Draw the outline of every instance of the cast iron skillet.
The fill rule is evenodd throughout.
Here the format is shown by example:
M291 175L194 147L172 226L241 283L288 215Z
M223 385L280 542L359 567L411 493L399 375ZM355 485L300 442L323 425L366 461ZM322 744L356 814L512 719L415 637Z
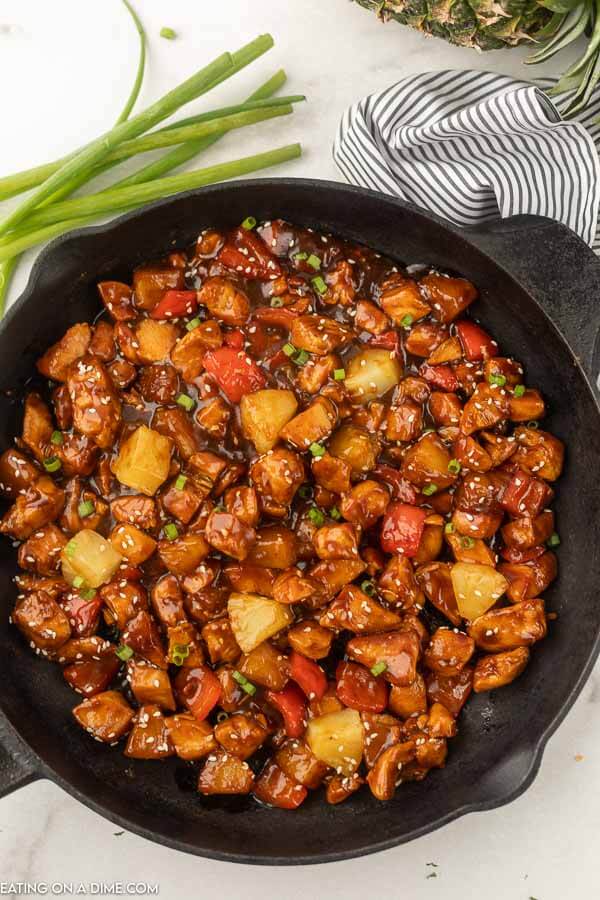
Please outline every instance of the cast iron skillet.
M421 783L403 785L392 802L380 804L365 789L341 806L329 807L318 793L293 813L263 808L247 798L208 802L195 793L185 764L172 758L161 763L127 760L119 750L91 741L70 716L76 699L55 665L35 657L7 618L14 601L15 552L8 541L0 540L0 794L35 780L47 777L114 823L182 851L229 861L264 864L322 863L385 849L428 832L461 815L502 805L517 797L530 785L539 767L545 744L576 698L598 654L600 625L600 555L597 524L600 519L600 412L587 376L597 369L593 351L600 317L600 265L590 250L568 229L546 219L523 217L494 223L471 233L460 232L420 210L378 194L333 183L297 180L257 180L220 185L181 195L99 227L77 232L54 242L38 259L25 292L0 327L0 390L21 389L40 353L76 321L90 320L100 311L95 286L98 279L128 279L133 266L191 242L204 225L233 226L250 214L263 219L282 217L357 240L401 261L431 263L462 274L477 284L483 296L473 312L499 340L501 349L525 362L528 383L542 388L550 409L549 429L568 444L567 465L557 493L560 578L546 594L549 608L560 615L521 678L496 693L472 696L461 717L459 736L451 742L448 764ZM0 450L8 446L19 424L18 401L2 396L0 400Z

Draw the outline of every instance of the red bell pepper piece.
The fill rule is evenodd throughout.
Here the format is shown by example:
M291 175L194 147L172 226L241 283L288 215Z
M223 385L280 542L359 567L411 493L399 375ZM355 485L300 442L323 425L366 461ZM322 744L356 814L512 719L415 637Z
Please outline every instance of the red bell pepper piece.
M273 280L281 274L281 267L276 258L257 234L250 230L239 227L229 234L227 240L216 258L224 266L238 272L248 278L262 280Z
M501 556L508 562L517 564L531 561L540 557L546 552L546 547L539 545L532 548L526 549L520 549L516 547L503 547L500 551Z
M222 690L219 680L215 674L205 665L198 665L192 668L181 669L175 680L175 686L181 698L190 711L198 721L203 721L208 715L221 698Z
M271 760L265 765L256 782L253 791L256 798L262 802L283 809L296 809L305 799L308 793L306 788L288 776L276 763Z
M242 351L238 351L229 347L222 347L216 350L207 352L202 359L206 371L214 378L231 403L239 403L243 395L265 388L266 382L265 376L257 364Z
M289 331L294 320L298 317L299 313L284 307L259 307L254 310L253 317L267 325L278 327Z
M487 332L473 322L468 320L462 320L456 324L456 330L466 359L472 362L484 360L497 355L498 349L498 344L490 336Z
M224 338L224 344L229 347L237 351L243 350L244 348L245 338L243 333L238 329L225 333Z
M280 713L284 721L284 727L288 737L297 738L303 734L307 723L306 712L307 706L305 697L299 686L290 681L283 690L278 692L270 690L266 692L266 698Z
M441 365L431 366L427 364L423 364L419 370L420 376L426 380L431 385L439 390L449 392L454 392L460 388L460 383L453 369L448 365Z
M501 506L510 514L516 517L529 516L534 519L548 503L553 495L551 488L542 480L529 475L521 470L516 470L503 492L500 501Z
M301 688L306 696L310 699L321 699L327 690L327 679L324 672L318 664L293 650L290 657L290 671L291 677Z
M414 557L417 553L423 532L427 512L422 508L399 502L393 502L388 507L382 523L381 534L381 548L387 553L401 553L407 557Z
M370 346L386 349L394 351L399 354L400 348L400 338L398 332L395 330L388 330L378 335L374 335L368 339L367 343Z
M169 319L190 316L194 315L198 308L197 291L174 290L170 290L165 293L163 297L150 313L150 317L154 319Z
M390 487L394 499L413 505L420 505L421 499L420 495L415 487L394 467L383 464L378 464L373 471L373 475L377 476Z
M383 712L387 705L388 699L388 688L386 682L382 679L374 676L368 669L361 665L353 662L341 661L338 665L336 671L336 693L338 698L345 706L356 710L375 713Z

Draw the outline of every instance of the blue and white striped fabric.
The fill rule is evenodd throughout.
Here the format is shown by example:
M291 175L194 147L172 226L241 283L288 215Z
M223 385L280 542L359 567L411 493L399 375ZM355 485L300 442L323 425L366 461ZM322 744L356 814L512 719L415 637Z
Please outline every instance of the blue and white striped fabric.
M600 95L595 98L582 114L571 120L561 120L560 110L567 98L565 94L551 102L542 89L555 83L549 78L532 84L501 75L476 71L444 71L410 76L387 89L356 102L343 116L333 148L334 158L341 172L352 183L391 194L428 209L459 226L466 226L502 215L535 214L551 217L569 226L599 253L600 163L599 159L600 125L593 121L600 115Z

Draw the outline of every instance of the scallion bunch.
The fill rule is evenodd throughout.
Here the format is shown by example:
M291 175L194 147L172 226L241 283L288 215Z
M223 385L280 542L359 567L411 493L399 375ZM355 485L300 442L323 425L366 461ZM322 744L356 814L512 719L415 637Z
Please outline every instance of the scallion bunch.
M97 216L133 209L145 203L182 191L254 172L298 157L301 153L300 144L292 144L258 154L179 174L168 174L201 153L230 131L293 113L293 104L306 99L300 95L273 97L286 81L286 73L281 69L239 104L202 113L161 127L157 127L186 104L205 94L264 54L274 43L271 35L261 35L237 51L222 54L140 113L131 115L142 85L146 54L146 37L142 23L128 0L122 0L132 17L139 36L139 60L134 83L126 103L114 126L104 134L73 153L56 161L5 177L0 179L0 202L29 190L28 196L0 222L0 317L4 311L7 290L19 256L25 250L74 228L92 223ZM101 191L71 198L72 194L92 179L127 159L158 148L168 150L163 156Z

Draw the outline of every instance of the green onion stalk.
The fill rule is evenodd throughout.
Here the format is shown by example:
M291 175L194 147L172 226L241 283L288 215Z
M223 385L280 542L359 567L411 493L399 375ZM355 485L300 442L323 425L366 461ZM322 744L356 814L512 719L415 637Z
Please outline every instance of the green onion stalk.
M171 176L145 183L118 188L110 188L102 192L58 203L39 211L38 216L46 221L46 226L24 234L19 238L9 239L0 245L0 263L43 241L56 236L64 231L64 218L72 218L76 225L85 224L88 217L134 208L142 204L166 197L179 191L195 189L213 183L241 176L297 158L301 155L301 145L292 144L277 149L183 174Z
M153 132L140 140L150 139L159 141L155 146L161 146L162 134L181 128L210 122L215 119L266 107L278 106L298 102L305 99L303 95L295 95L288 97L272 98L272 94L286 81L284 73L283 80L276 87L263 93L261 88L240 104L221 108L177 121ZM72 154L58 160L11 175L0 178L0 200L5 200L37 186L56 173L72 156ZM255 40L231 55L233 62L232 70L226 77L235 74L252 62L269 49L272 43L268 47L263 35L259 44ZM128 152L121 151L111 155L112 161L106 161L94 170L94 176L140 151L134 140L127 143ZM211 87L215 87L225 79L220 78ZM273 77L280 80L280 73ZM179 143L175 139L171 143Z
M226 130L184 143L176 149L117 183L114 187L124 187L142 183L159 178L171 170L181 165L210 147L224 135ZM97 216L93 215L71 219L38 230L27 245L29 247L58 236L74 228L91 224ZM282 88L287 79L285 71L280 69L248 97L244 104L262 104L271 99L276 92ZM3 313L8 285L17 260L8 258L0 261L0 318ZM240 68L252 61L246 47L232 56ZM22 241L30 229L24 228L12 234ZM296 97L280 98L295 103ZM11 234L4 241L11 241Z
M139 137L150 125L168 117L174 109L214 87L249 64L273 46L271 35L263 35L232 54L224 54L131 121L122 123L121 118L131 110L139 92L145 57L145 42L142 25L135 16L141 41L141 50L135 84L117 126L105 135L79 152L59 161L0 180L0 198L13 195L41 183L40 187L0 225L2 251L0 255L0 315L4 306L9 280L16 264L15 254L73 228L88 224L101 212L131 209L140 204L176 191L247 173L297 157L302 152L298 144L169 179L161 177L209 147L230 130L290 112L291 104L305 98L299 95L269 100L285 82L286 74L280 70L242 103L178 121L143 137ZM79 199L87 202L81 207L56 202L99 173L136 153L177 143L174 150L98 194ZM146 191L120 193L119 189L137 186L146 185ZM159 179L161 184L148 186L147 181ZM70 217L61 223L57 214ZM28 214L37 206L32 216Z
M135 79L124 107L116 121L116 125L127 120L138 98L144 77L146 56L146 35L141 21L128 0L121 0L132 18L139 37L139 53ZM0 262L0 318L4 315L7 295L11 279L18 264L18 256ZM10 192L7 196L14 196ZM0 199L3 199L1 192Z
M119 124L128 119L134 107L140 92L144 76L146 56L146 37L144 28L140 19L128 0L121 0L130 14L132 18L139 37L139 51L138 64L135 79L126 103L115 124Z

